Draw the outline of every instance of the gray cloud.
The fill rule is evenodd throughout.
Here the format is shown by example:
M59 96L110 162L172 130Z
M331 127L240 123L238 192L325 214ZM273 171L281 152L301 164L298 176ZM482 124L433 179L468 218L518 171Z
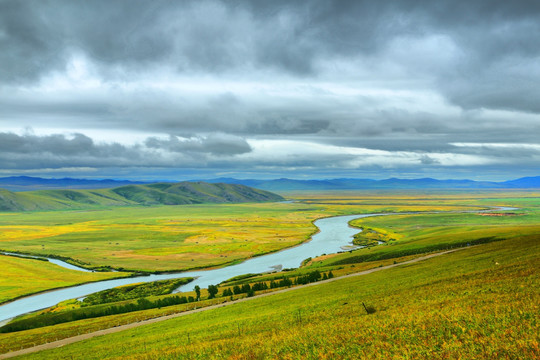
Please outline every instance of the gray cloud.
M134 165L141 161L141 155L136 146L129 148L116 143L96 144L91 138L79 133L68 136L57 134L45 136L39 136L31 134L19 135L11 133L0 133L0 167L6 169L50 168L92 166L106 167L116 164Z
M77 166L176 166L234 167L233 158L245 167L316 166L307 156L293 154L287 159L253 159L250 139L285 139L337 146L416 154L417 169L445 167L434 154L443 153L484 157L509 164L538 164L537 154L529 148L455 147L453 142L537 144L540 87L540 3L533 1L504 1L478 0L460 4L453 1L259 1L157 1L0 0L0 132L1 165L14 168ZM110 130L135 133L148 138L138 144L124 145L94 140L84 131ZM322 167L345 166L352 161L350 154L319 156ZM8 132L27 126L75 135L17 135Z
M181 74L195 72L218 73L274 70L300 76L318 75L320 62L366 57L378 61L382 60L405 66L410 75L424 71L427 66L439 89L449 100L466 109L484 107L539 112L538 103L527 99L538 98L536 83L540 80L540 70L537 65L540 54L540 5L533 1L473 1L461 6L451 2L398 1L392 2L350 1L313 1L306 3L281 3L204 1L173 3L166 1L91 1L19 1L5 0L0 5L0 79L9 82L28 81L66 67L71 53L79 50L99 65L104 76L128 76L131 71L164 66L171 67ZM388 58L387 49L393 44L408 51L411 43L434 35L445 36L461 55L448 62L441 62L434 52L414 54L414 61L398 58ZM413 62L421 64L423 69L417 69Z
M0 133L0 168L7 169L29 169L33 168L50 169L66 167L118 167L122 166L150 168L155 167L197 167L204 166L213 161L217 162L229 159L235 155L248 153L252 150L250 146L244 139L234 136L220 133L210 134L203 137L179 138L171 135L167 140L154 137L148 137L143 144L136 144L128 146L113 142L101 143L96 143L88 136L78 133L70 135L57 134L42 136L31 134L20 135L12 133Z
M226 156L246 153L252 150L249 144L243 139L236 136L217 133L219 134L211 134L204 137L186 138L181 140L177 137L172 135L166 140L153 137L148 138L145 142L145 144L148 148L155 149L163 149L177 153L209 153L213 155L222 155Z

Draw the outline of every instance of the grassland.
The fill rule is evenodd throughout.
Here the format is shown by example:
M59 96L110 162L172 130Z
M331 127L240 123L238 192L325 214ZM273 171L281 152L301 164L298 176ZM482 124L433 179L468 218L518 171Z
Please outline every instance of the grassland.
M26 295L54 288L71 286L77 284L127 276L129 273L99 272L90 273L66 269L48 262L30 259L25 259L16 257L0 255L0 267L1 271L0 282L0 303L1 303Z
M210 203L231 203L280 201L284 200L278 195L265 191L235 184L213 184L202 182L182 182L178 183L159 183L140 185L130 185L109 189L79 190L43 190L14 193L0 188L0 211L8 211L63 210L78 209L101 208L105 206L176 205Z
M0 249L43 255L52 254L74 259L88 267L104 266L147 271L167 271L216 266L228 264L250 257L274 251L303 242L316 230L311 221L321 216L317 210L299 211L298 205L284 204L241 204L235 205L203 205L108 209L89 211L33 212L0 215Z
M360 358L379 359L400 358L423 359L443 358L454 359L537 359L540 355L538 340L538 310L540 285L537 266L539 258L539 235L529 235L472 247L436 258L359 277L349 278L242 303L113 334L22 357L40 359L78 358L83 355L88 359L207 359L218 358L251 359L281 358L286 359L355 359ZM374 307L375 313L367 314L363 304ZM13 338L24 334L8 334Z
M330 195L309 193L296 196L299 203L287 204L279 203L265 204L205 205L107 208L81 211L54 211L11 213L0 213L0 249L43 255L51 254L73 259L89 267L103 266L148 271L170 271L223 265L298 244L307 239L316 229L310 222L321 217L354 213L463 210L485 205L453 195L432 198L415 195L392 196L386 195L335 193Z
M305 241L317 229L310 223L319 217L356 213L392 211L412 211L468 209L470 205L459 205L459 199L437 199L431 203L410 197L389 202L387 198L358 197L346 200L341 198L331 201L324 197L314 198L312 193L309 198L299 199L300 203L286 204L258 204L163 206L147 208L130 207L80 211L62 211L7 213L0 214L0 249L43 255L51 254L73 259L88 267L108 267L147 271L170 271L223 265L295 245Z
M506 235L516 229L523 232L523 224L528 221L533 233L536 219L537 194L533 192L480 192L471 194L462 192L434 193L403 192L398 194L387 192L337 192L315 193L298 192L286 195L298 201L294 203L220 204L177 206L125 207L63 211L42 211L15 213L0 213L0 249L40 255L53 255L71 259L76 263L91 268L107 267L140 271L174 271L231 264L245 259L299 244L309 238L316 230L311 221L321 217L356 213L472 210L498 205L516 206L529 214L505 219L469 215L476 223L471 222L468 231L470 238L494 237L501 233L502 228L490 229L492 224L502 221L507 224ZM85 280L72 281L73 277L66 275L65 279L53 276L43 281L38 273L34 281L20 281L16 275L25 271L14 271L5 277L6 287L2 293L3 299L7 300L21 295L80 282ZM410 241L410 233L405 241L397 241L406 251L401 254L387 247L371 249L372 253L387 252L378 259L409 255L426 250L433 244L426 229L425 245L421 244L420 234ZM389 223L369 225L388 234L388 238L401 239L409 229L397 229L391 217L369 218L373 222L383 222L386 218ZM447 238L456 239L457 226L448 232ZM446 220L441 217L433 217L433 223ZM9 290L10 284L15 284L18 290ZM411 216L411 226L419 226ZM362 253L355 252L351 255L357 256ZM90 275L94 279L102 275ZM363 222L356 226L366 226Z
M55 226L72 226L86 219L89 223L101 221L104 228L109 224L119 226L162 224L166 215L180 229L192 228L192 236L202 236L197 232L209 229L207 234L218 233L214 240L197 244L199 250L207 251L219 237L242 228L247 232L245 240L267 232L269 242L282 231L271 224L288 224L290 229L302 230L290 236L300 241L314 229L309 222L318 217L341 214L394 211L397 215L367 218L354 222L355 226L372 229L384 235L384 245L313 259L303 268L282 273L257 275L238 279L220 286L219 293L236 285L276 281L308 274L314 270L325 272L331 271L337 276L404 261L428 252L460 247L466 248L454 254L356 279L346 279L271 297L187 317L69 346L62 350L40 353L39 358L67 358L89 353L91 358L125 358L143 359L156 358L506 358L538 358L538 264L540 237L540 199L535 192L492 192L469 194L458 192L444 194L298 193L293 196L300 202L292 204L251 204L189 207L196 210L187 215L178 207L144 209L128 209L123 213L109 211L11 214L13 221L33 228L45 219ZM0 335L0 353L6 351L135 321L230 300L229 296L216 299L82 320L36 329ZM402 214L412 211L472 210L490 206L515 206L521 209L492 214L456 213L434 214ZM375 308L376 313L367 315L362 303ZM49 311L69 311L70 305L66 304ZM148 301L157 301L168 296L152 296ZM202 299L208 297L203 288Z

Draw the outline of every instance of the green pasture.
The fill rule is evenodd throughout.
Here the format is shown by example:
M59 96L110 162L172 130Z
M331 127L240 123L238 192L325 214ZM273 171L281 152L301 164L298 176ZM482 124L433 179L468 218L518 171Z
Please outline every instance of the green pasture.
M2 303L22 296L55 288L70 286L83 283L104 280L121 277L128 276L130 273L98 272L83 272L74 270L70 270L45 261L0 255L0 267L1 271L0 282L0 303Z
M40 255L54 255L72 259L78 263L91 268L107 267L137 271L174 271L231 264L244 259L289 247L307 240L316 229L311 222L317 218L336 215L389 211L394 212L419 211L479 209L483 206L446 195L428 199L424 196L402 195L396 197L365 194L356 195L336 193L330 197L324 193L309 193L298 199L298 203L270 203L224 204L109 208L63 211L42 211L15 213L0 213L0 249Z
M35 212L0 214L0 249L40 255L53 255L71 258L89 267L99 267L104 266L144 271L168 271L224 265L253 256L279 250L305 241L316 230L311 221L321 216L316 205L305 211L294 204L240 204L236 205L194 205L184 206L128 207L100 210Z
M539 357L538 338L538 307L540 296L540 286L537 266L539 258L539 235L528 235L467 248L435 258L359 277L349 278L259 299L96 338L20 358L51 359L77 357L83 354L88 359L197 359L220 358L253 359L279 358L288 359L351 359L364 358L377 359L400 358L429 359L437 358L514 359L533 359ZM364 305L374 308L375 312L367 315Z
M469 214L395 215L368 218L352 224L361 227L370 227L388 236L388 244L312 261L314 266L337 265L369 260L381 260L418 254L476 242L480 239L492 240L524 234L533 234L537 231L539 198L535 192L489 192L468 194L461 192L452 193L384 192L316 192L289 194L296 203L265 203L186 205L179 206L123 207L62 211L40 211L16 213L0 213L0 250L65 257L89 268L107 267L137 271L174 271L232 264L241 260L296 245L308 239L316 229L312 223L315 219L328 216L360 213L454 211L486 209L491 206L519 206L515 216L491 217ZM36 268L34 281L19 281L23 271L5 272L3 297L4 301L25 294L91 280L72 281L73 277L60 278L56 275L43 280Z

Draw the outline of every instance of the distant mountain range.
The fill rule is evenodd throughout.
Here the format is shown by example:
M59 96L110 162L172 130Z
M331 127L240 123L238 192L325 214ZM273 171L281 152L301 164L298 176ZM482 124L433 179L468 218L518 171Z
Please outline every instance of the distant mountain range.
M16 192L0 189L0 211L62 210L69 209L82 209L108 206L167 205L176 205L210 203L274 202L285 200L280 196L270 192L253 188L239 184L232 184L197 182L182 182L178 183L157 183L141 185L129 185L108 189L78 190L80 189L46 190Z
M239 184L269 191L307 190L334 190L389 189L527 189L540 188L540 176L535 177L526 177L514 180L499 182L465 180L439 180L431 178L411 179L403 179L393 178L382 180L360 179L345 178L322 180L298 180L285 178L269 180L225 178L219 178L201 181L209 183ZM150 182L142 182L123 180L92 180L67 178L59 179L46 179L35 177L19 176L21 177L8 177L0 178L0 187L12 191L25 191L59 189L96 189L113 188L125 185L131 185L150 184ZM165 181L162 183L175 183L172 181Z
M13 176L0 178L0 188L12 191L27 191L40 190L63 189L91 189L112 188L127 185L145 184L145 182L141 182L125 180L114 180L110 179L98 180L76 179L72 178L50 179L36 177L22 176Z
M501 189L523 189L540 188L540 176L536 177L526 177L514 180L502 182L475 181L466 179L462 180L439 180L430 178L412 179L403 179L393 178L382 180L360 179L353 179L347 178L323 180L295 180L286 178L270 180L242 180L231 178L223 178L204 180L208 182L218 182L234 184L241 184L270 191L305 190L335 190L390 189Z

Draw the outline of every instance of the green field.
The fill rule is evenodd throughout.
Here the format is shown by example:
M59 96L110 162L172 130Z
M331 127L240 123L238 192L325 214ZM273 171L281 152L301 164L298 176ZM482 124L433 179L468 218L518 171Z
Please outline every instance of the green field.
M274 251L303 242L316 230L311 221L321 216L316 207L305 211L298 211L298 204L270 204L204 205L147 207L79 211L39 212L0 214L0 249L42 255L52 254L73 259L88 267L99 267L103 266L146 271L168 271L224 265L250 257Z
M535 192L429 193L336 193L288 193L297 203L175 206L148 208L128 208L82 212L42 212L2 215L0 225L7 229L3 244L22 246L32 244L32 234L51 232L39 240L47 247L58 250L54 253L84 261L85 251L78 257L69 256L76 252L67 238L91 244L90 234L100 227L104 235L95 247L105 258L115 247L106 240L122 234L121 229L140 234L139 246L163 261L176 264L163 249L170 248L170 234L189 234L175 245L175 251L191 245L204 255L226 250L235 253L237 245L266 252L302 241L315 231L311 221L324 216L356 213L393 212L397 214L354 220L353 225L369 231L382 245L312 259L299 269L280 273L245 276L220 285L217 299L206 300L208 292L203 288L200 302L172 303L172 295L151 295L145 299L158 307L107 316L108 308L137 303L135 299L93 305L100 317L0 335L0 353L131 322L249 296L248 292L225 294L235 287L266 284L269 290L255 290L251 295L271 291L270 286L288 278L292 286L315 270L326 276L330 271L337 276L401 262L432 252L460 248L458 252L360 277L340 280L231 306L99 338L30 356L37 358L69 358L79 353L90 353L89 358L359 358L507 358L525 359L538 357L538 317L539 289L537 268L540 239L540 199ZM68 302L45 312L61 318L69 318L83 309L79 303ZM514 206L516 210L475 213L431 213L435 211L456 211L486 209L492 206ZM94 266L119 266L118 257L108 263L97 257ZM132 254L124 260L137 264L137 257ZM363 304L376 310L373 314L366 314ZM402 214L421 210L423 214ZM281 242L289 234L290 243ZM142 262L146 267L154 261Z
M128 185L110 189L76 190L67 189L63 190L44 190L20 192L11 192L0 188L0 211L35 211L80 209L99 208L115 206L138 206L175 205L211 203L275 202L284 200L279 195L265 191L241 185L229 184L213 184L202 182L181 182L177 183L157 183L141 185Z
M98 272L84 272L66 269L45 261L29 259L25 259L17 257L0 255L0 267L2 276L0 278L0 303L1 303L26 295L54 288L71 286L77 284L127 276L130 273Z
M295 359L299 358L316 359L320 358L345 359L367 358L374 359L402 358L421 359L445 358L488 359L535 359L540 355L538 344L538 310L540 285L537 266L539 258L538 235L512 240L504 240L470 248L429 260L360 277L350 278L260 299L97 338L23 357L41 359L76 358L82 354L88 359L165 359L190 358L194 359L223 358L250 359L276 358ZM375 313L367 314L362 303L375 309Z
M77 263L90 268L105 267L143 271L170 271L223 265L295 245L304 241L317 229L310 223L317 218L336 215L376 212L436 211L478 209L486 205L476 198L465 199L462 194L429 196L410 195L339 193L328 194L310 193L295 196L299 203L288 204L280 203L220 204L177 206L127 207L63 211L46 211L14 213L0 213L0 249L40 255L54 255L72 259Z

